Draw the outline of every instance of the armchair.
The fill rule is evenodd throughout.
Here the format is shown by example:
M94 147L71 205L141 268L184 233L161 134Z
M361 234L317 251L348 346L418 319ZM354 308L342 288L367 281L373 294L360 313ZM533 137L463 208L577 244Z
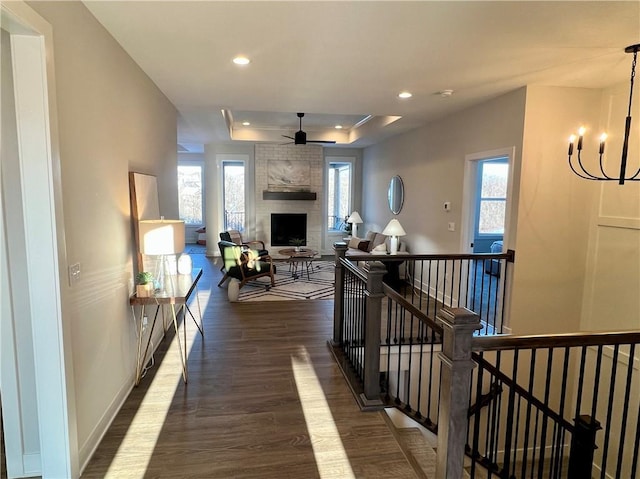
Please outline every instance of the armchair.
M244 247L252 249L257 251L259 257L266 256L270 253L266 250L264 241L258 240L248 241L244 241L241 234L239 230L230 230L219 233L221 241L231 242Z
M244 247L228 241L220 241L218 244L221 252L225 274L218 284L219 288L229 278L236 278L239 282L239 289L249 281L265 276L269 276L271 281L267 289L271 286L275 286L275 279L276 267L273 265L271 257L267 255L259 256L254 250L242 248Z

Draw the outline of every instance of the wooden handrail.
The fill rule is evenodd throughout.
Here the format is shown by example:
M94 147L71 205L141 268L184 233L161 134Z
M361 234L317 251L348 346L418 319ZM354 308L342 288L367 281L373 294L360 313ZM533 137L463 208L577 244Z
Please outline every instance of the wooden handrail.
M364 271L356 266L351 262L350 261L343 258L340 258L340 264L346 269L347 269L361 280L366 283L367 279L367 277Z
M629 330L631 331L607 332L589 332L571 333L551 335L525 335L521 336L507 335L501 335L474 337L472 339L472 351L489 351L510 350L518 348L525 349L588 346L610 345L623 344L640 343L640 330Z
M574 425L570 423L559 414L547 406L524 388L515 382L515 380L505 374L493 365L479 356L475 352L472 356L473 360L495 377L512 389L521 397L533 405L544 414L569 431L574 432Z
M387 261L430 260L456 260L467 259L486 260L495 259L497 260L504 259L508 262L515 262L515 250L509 250L504 253L459 253L425 254L418 254L406 253L394 255L388 254L356 253L350 253L346 256L347 260L354 261Z
M434 330L434 332L441 335L443 333L443 329L441 325L435 322L435 320L427 316L419 309L408 301L401 295L387 284L383 284L383 289L386 296L391 300L399 305L420 321L427 324L428 327Z

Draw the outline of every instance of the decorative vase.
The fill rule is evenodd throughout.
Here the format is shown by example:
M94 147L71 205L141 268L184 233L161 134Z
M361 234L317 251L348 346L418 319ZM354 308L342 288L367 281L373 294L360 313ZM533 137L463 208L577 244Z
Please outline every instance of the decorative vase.
M299 252L300 251L300 247L299 246L295 246L294 249L295 252Z
M232 278L229 283L228 286L228 298L230 302L236 302L238 301L240 285L240 281L234 278Z
M192 261L191 257L187 254L181 254L178 260L177 268L178 274L184 275L192 273Z

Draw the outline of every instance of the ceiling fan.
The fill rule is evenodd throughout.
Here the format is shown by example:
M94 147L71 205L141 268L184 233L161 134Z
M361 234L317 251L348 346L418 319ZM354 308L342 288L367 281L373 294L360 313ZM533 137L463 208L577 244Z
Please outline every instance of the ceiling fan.
M299 119L300 125L299 131L295 132L295 136L294 137L286 135L282 135L283 137L288 138L294 140L292 144L298 145L305 145L308 143L316 143L335 144L337 141L325 140L307 140L307 135L302 129L302 118L304 117L304 113L296 113ZM291 143L286 143L291 145Z

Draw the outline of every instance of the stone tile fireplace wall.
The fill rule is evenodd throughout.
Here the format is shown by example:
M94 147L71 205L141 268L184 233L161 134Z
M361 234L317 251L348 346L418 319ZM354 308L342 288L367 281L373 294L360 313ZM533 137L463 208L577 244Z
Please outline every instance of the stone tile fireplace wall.
M323 148L318 145L291 145L257 144L255 148L255 159L256 237L263 239L268 243L267 248L271 248L271 213L307 213L307 247L320 251L322 238L322 206L324 202L323 171ZM316 200L263 200L263 191L268 191L268 164L269 160L278 160L301 161L309 162L311 180L310 191L316 193ZM273 247L277 250L283 247Z

